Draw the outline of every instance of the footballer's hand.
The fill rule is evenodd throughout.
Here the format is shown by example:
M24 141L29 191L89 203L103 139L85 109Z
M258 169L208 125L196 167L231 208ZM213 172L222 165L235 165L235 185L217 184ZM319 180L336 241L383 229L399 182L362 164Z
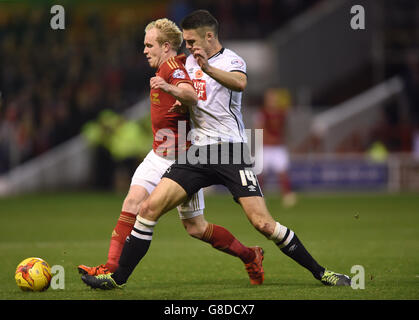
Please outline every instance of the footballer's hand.
M176 100L176 101L168 111L169 112L181 113L183 114L188 112L188 108L184 105L182 105L180 101Z
M201 69L205 72L209 69L208 57L206 53L203 49L198 47L194 50L193 55Z
M169 90L169 85L164 79L159 76L155 76L150 79L150 88L153 89L160 89L166 92Z

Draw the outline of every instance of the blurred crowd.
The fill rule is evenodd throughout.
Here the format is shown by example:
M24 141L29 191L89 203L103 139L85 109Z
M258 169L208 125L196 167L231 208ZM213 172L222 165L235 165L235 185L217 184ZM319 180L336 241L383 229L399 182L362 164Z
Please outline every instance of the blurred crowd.
M264 38L270 33L285 24L291 18L314 4L321 2L320 0L232 0L228 1L224 0L181 0L170 2L168 16L176 22L179 23L185 15L194 10L199 9L208 9L220 21L220 37L223 39L241 39Z
M144 26L151 20L166 16L178 22L190 11L200 8L208 9L222 22L220 35L223 39L263 37L284 23L293 15L305 9L317 0L241 0L231 1L186 0L182 1L155 1L133 5L134 2L122 1L120 5L102 6L96 2L96 7L83 7L81 2L65 5L65 30L52 30L49 23L51 18L50 7L37 4L14 7L7 3L0 4L0 173L4 173L13 167L48 150L79 133L83 124L95 117L101 110L108 109L119 112L134 104L144 95L152 72L141 55Z
M65 30L53 31L49 25L50 16L48 8L41 7L36 9L28 8L3 15L0 25L0 57L1 61L0 78L1 103L0 112L0 173L41 153L79 133L82 124L96 116L99 111L106 108L119 111L135 103L144 93L150 71L139 53L142 28L121 30L123 25L113 26L96 14L87 14L83 19L73 16L71 10L66 11L66 24L72 26Z

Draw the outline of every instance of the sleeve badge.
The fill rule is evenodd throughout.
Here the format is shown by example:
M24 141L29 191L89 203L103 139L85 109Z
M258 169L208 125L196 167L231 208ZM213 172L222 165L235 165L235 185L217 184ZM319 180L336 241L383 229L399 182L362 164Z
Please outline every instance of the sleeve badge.
M172 77L176 79L185 79L186 77L185 72L180 69L176 69L173 73Z

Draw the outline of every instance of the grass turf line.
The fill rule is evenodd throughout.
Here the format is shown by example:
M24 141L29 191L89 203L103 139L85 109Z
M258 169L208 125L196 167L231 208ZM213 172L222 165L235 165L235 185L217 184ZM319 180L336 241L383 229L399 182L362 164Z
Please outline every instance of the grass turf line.
M310 273L281 253L276 246L253 229L239 206L227 195L211 195L206 197L206 219L227 228L246 245L261 245L265 250L265 283L261 286L251 286L241 261L218 251L186 234L177 216L177 212L173 211L161 218L155 230L150 250L134 272L125 289L107 292L89 289L81 281L76 269L78 264L96 265L105 262L111 233L119 214L123 196L110 193L58 193L54 194L38 194L0 199L0 254L2 261L0 268L0 299L143 299L249 299L253 300L302 299L419 299L419 257L418 216L419 196L407 194L391 195L381 194L300 195L298 205L291 209L283 209L279 198L273 195L266 196L268 207L278 221L294 230L310 252L320 264L338 272L349 274L353 265L362 265L365 269L365 289L337 288L325 287L313 278ZM14 280L14 271L19 261L32 256L38 256L45 259L51 265L59 264L65 268L65 289L38 293L22 292L17 287Z

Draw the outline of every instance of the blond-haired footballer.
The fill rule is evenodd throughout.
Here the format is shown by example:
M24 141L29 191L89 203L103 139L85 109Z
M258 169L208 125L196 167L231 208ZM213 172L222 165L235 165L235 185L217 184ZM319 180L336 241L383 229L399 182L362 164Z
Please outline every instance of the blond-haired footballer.
M112 233L107 262L98 266L90 267L83 265L78 266L79 272L83 274L82 279L92 276L101 276L108 275L125 266L128 262L120 257L127 239L127 244L134 243L136 239L150 243L152 236L151 228L155 222L138 217L139 207L151 194L168 168L173 164L179 153L186 150L189 145L186 141L186 137L181 138L178 129L179 123L185 126L186 135L190 129L188 112L184 112L182 106L196 106L198 98L192 82L184 66L186 58L185 54L177 55L182 42L182 33L173 21L163 18L150 23L145 27L144 53L151 67L157 70L156 75L150 79L150 87L151 119L154 138L153 148L136 170L133 176L130 188L122 206L122 210L116 225ZM262 284L264 277L262 264L263 252L260 247L246 247L224 228L206 221L203 214L204 208L203 190L200 188L177 205L180 218L188 233L192 236L210 244L215 248L241 259L245 265L251 284ZM172 135L171 139L164 139L168 132Z
M191 13L181 22L186 48L192 53L187 58L185 66L198 92L198 104L190 108L192 129L194 133L192 142L200 154L210 154L214 150L218 151L219 159L228 156L228 163L219 162L215 163L208 162L205 157L197 163L176 161L165 174L158 185L147 199L142 203L137 221L139 227L151 234L160 217L165 213L187 199L201 188L216 184L224 184L242 208L251 224L268 239L272 241L286 255L311 272L315 279L320 280L323 284L333 286L348 286L352 282L348 276L328 270L322 266L310 255L294 232L274 219L267 208L256 177L244 157L239 163L234 157L234 149L248 150L241 111L241 103L242 93L247 84L246 65L245 60L231 50L223 47L218 38L218 22L208 11L200 10ZM120 260L120 266L114 274L101 277L87 277L84 281L93 288L109 289L120 288L126 283L132 271L148 250L151 240L132 238L126 244Z

